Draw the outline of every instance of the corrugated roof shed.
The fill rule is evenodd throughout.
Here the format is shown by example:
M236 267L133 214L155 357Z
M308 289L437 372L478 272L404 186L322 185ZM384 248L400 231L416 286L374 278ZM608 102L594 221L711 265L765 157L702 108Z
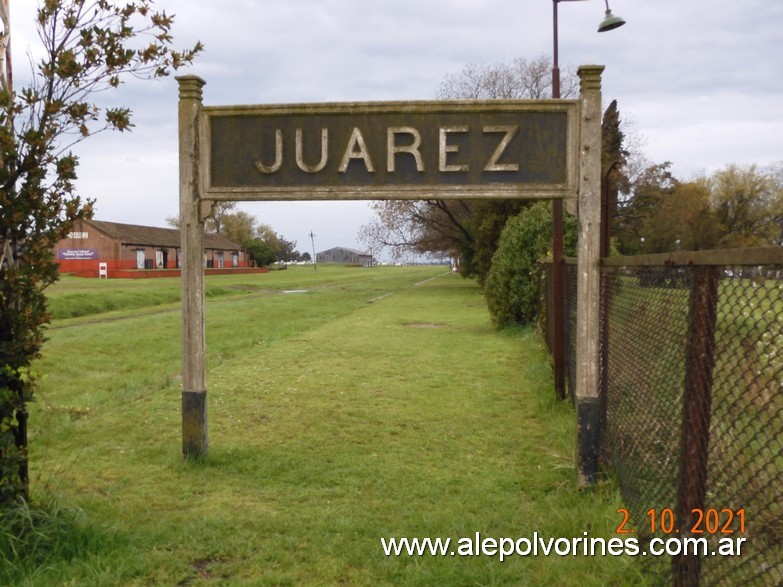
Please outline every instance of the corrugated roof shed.
M369 256L369 253L360 251L352 248L344 247L334 247L317 253L317 255L322 255L329 252L334 251L345 251L354 254L362 256Z

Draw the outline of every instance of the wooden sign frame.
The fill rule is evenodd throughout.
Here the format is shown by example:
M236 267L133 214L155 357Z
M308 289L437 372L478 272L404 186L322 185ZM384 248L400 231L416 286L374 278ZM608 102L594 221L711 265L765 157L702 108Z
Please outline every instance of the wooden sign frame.
M576 346L577 468L580 483L589 484L596 474L600 416L599 373L601 125L601 65L580 67L581 92L578 100L356 103L342 104L206 107L201 103L204 80L195 76L179 77L179 129L180 221L182 244L182 331L183 335L182 444L184 457L207 457L207 395L205 353L203 244L204 222L216 201L259 200L441 199L509 198L562 199L579 218L578 291ZM554 140L542 130L528 135L513 148L509 127L517 127L517 133L534 126L531 117L566 116ZM227 137L233 151L228 155L212 146L225 130L214 123L232 118L240 138ZM548 157L556 157L564 169L553 174ZM336 140L336 148L327 144L330 136ZM266 116L272 125L257 123ZM537 172L521 169L530 163ZM544 147L525 150L531 143ZM306 147L315 135L315 147Z

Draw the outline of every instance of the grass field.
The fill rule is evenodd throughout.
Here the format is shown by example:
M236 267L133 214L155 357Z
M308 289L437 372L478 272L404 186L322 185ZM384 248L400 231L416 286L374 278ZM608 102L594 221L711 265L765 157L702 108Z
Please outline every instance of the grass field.
M555 403L547 355L533 330L494 331L478 286L438 267L382 267L369 270L323 266L294 268L262 275L218 276L207 278L209 457L205 462L183 462L180 450L180 320L177 280L111 281L64 279L49 292L56 316L38 370L47 374L31 416L31 470L33 499L71 513L25 557L8 557L0 571L0 584L63 585L644 585L636 561L625 557L511 557L500 563L497 556L384 556L380 538L400 538L523 537L614 537L621 505L615 485L608 483L588 491L577 489L573 467L574 415L569 405Z

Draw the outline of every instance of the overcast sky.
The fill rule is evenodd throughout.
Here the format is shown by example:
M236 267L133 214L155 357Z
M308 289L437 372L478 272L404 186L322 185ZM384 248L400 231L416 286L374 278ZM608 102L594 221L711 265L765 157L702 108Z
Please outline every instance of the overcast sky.
M552 54L552 1L542 0L157 0L157 6L176 16L173 34L178 48L201 41L206 48L194 67L182 72L196 74L205 79L204 103L210 105L387 100L433 99L444 76L458 73L467 64L487 64ZM653 162L672 161L675 174L684 179L734 163L768 163L783 160L783 2L752 0L612 0L609 7L628 24L607 34L595 32L606 8L602 0L562 1L559 5L560 67L584 64L604 64L603 96L605 104L616 98L621 114L645 140L644 151ZM160 81L126 84L108 99L135 111L133 134L98 135L80 146L79 188L83 195L97 198L97 219L165 227L165 217L178 215L177 85L173 77ZM314 231L317 250L338 246L363 248L357 240L358 228L372 217L368 202L274 203L239 204L290 240L297 240L299 251L312 250L308 233ZM27 50L39 43L34 28L34 0L11 0L15 86L22 85L28 65Z

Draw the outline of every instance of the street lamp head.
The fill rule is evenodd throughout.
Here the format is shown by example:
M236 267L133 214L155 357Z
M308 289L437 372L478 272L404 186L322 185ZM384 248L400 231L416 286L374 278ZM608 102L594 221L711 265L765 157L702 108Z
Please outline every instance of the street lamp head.
M604 20L600 24L598 28L598 32L604 32L612 30L618 28L626 23L622 18L618 16L614 16L608 8L606 11Z
M598 32L604 32L612 30L617 28L625 24L625 22L621 17L612 15L611 11L609 7L608 0L605 0L606 7L605 18L600 24L598 28Z

